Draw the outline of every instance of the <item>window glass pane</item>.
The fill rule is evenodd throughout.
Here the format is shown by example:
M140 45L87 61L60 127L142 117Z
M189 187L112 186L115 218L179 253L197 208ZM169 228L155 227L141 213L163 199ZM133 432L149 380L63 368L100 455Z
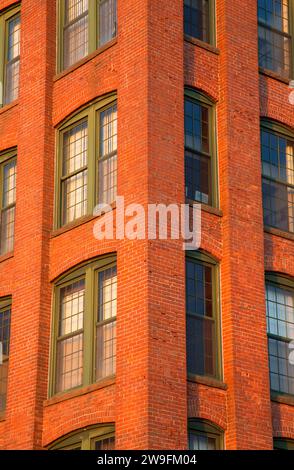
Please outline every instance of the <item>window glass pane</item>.
M9 356L10 334L10 325L11 311L9 307L6 308L0 311L0 354L3 354L0 358L0 412L5 410L6 405L7 387L8 370Z
M109 204L114 201L117 193L117 105L115 104L104 111L100 113L100 144L99 167L98 171L99 173L99 203L104 203Z
M65 5L65 14L64 37L64 68L68 67L84 57L88 54L88 0L66 0Z
M59 338L57 348L57 393L78 386L82 384L83 364L83 332L81 332L83 327L84 311L85 281L81 280L60 289L60 295ZM66 339L61 338L66 335Z
M289 28L289 0L258 0L258 17L259 21L264 23L269 26L282 32L288 32Z
M185 169L186 191L186 197L189 199L201 202L201 203L208 204L210 203L210 197L209 184L211 176L210 175L210 159L204 156L198 154L187 151L185 153Z
M87 164L88 142L88 129L87 122L85 121L64 134L63 141L63 220L64 225L76 219L81 217L87 213L87 172L86 168Z
M18 14L8 21L7 25L8 33L8 40L5 76L5 85L4 100L5 104L9 103L18 98L19 82L19 74L20 52L20 15Z
M294 366L290 362L289 357L292 350L289 347L289 342L294 340L294 294L293 290L279 287L273 284L267 283L266 288L267 325L269 337L269 359L271 386L272 390L285 393L294 394Z
M209 43L209 0L184 0L184 28L185 34L196 38Z
M99 45L101 46L109 41L116 36L117 20L117 0L98 0L99 4Z
M204 434L202 434L194 432L190 432L189 435L189 450L215 450L217 449L216 442L216 438L210 437Z
M115 439L114 437L110 437L105 439L95 441L95 446L94 450L99 450L97 451L104 450L114 450L115 448Z
M115 322L117 305L117 278L116 267L113 267L99 273L99 281L98 279L99 292L98 323L97 328L96 351L96 380L115 374L116 366L116 320Z

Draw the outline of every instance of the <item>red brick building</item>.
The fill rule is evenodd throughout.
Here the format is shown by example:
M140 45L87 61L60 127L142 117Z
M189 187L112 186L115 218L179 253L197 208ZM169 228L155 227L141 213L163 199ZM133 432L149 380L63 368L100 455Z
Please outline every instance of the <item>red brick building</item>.
M109 0L41 0L0 0L0 173L1 177L0 338L3 356L0 368L0 449L80 448L153 449L223 448L228 449L268 449L294 446L294 375L291 348L294 325L293 301L294 297L294 109L290 99L293 64L294 0L257 1ZM92 216L96 202L114 203L116 194L124 196L127 204L202 202L202 228L201 249L194 253L184 253L181 240L118 239L97 241L92 234L97 217Z

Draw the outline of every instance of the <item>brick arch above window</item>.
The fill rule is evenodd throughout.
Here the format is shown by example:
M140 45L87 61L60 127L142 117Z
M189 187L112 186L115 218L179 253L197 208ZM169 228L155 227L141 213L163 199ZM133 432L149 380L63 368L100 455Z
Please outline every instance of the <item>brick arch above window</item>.
M89 426L72 432L60 438L48 446L48 450L113 450L115 447L115 428L114 424L101 424L99 425Z

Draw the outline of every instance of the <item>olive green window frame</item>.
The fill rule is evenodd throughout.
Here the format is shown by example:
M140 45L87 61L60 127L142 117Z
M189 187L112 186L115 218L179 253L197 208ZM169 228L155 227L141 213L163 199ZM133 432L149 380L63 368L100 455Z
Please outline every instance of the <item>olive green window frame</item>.
M207 44L209 44L215 47L216 47L216 0L209 0L209 40ZM206 42L193 37L189 35L185 34L185 38L194 40L202 42L206 45Z
M100 114L110 106L117 102L116 94L112 93L94 102L81 110L65 121L57 130L56 143L57 141L55 173L55 204L54 227L55 230L68 225L73 225L84 217L77 219L67 224L63 224L62 217L63 210L62 195L62 181L63 149L64 134L82 122L87 120L88 126L88 142L87 165L88 172L87 175L87 210L86 215L93 215L94 208L98 202L98 196L99 186L98 188L99 177L98 164L100 156Z
M89 4L88 5L88 54L84 58L84 59L92 53L99 48L99 9L97 0L88 0ZM58 0L57 7L58 26L57 31L57 73L61 72L65 70L63 61L64 49L64 35L65 13L65 0ZM69 68L74 67L76 64L72 64ZM117 29L116 31L116 35L113 39L117 36Z
M11 296L7 296L0 299L0 311L3 311L8 309L9 307L10 311L10 327L9 329L10 331L9 344L11 340L11 322L12 302L12 298ZM4 414L5 415L6 408L5 406L2 410L0 407L0 416L1 418ZM9 372L9 356L8 358L3 360L3 363L8 362L8 374ZM6 390L6 400L7 398L7 388Z
M15 148L1 153L0 154L0 217L0 254L1 252L1 247L2 243L1 236L1 222L3 207L3 169L6 164L12 162L16 162L17 165L17 149ZM5 210L9 209L13 207L16 207L16 202L14 202L14 203L6 207L5 206ZM14 242L15 240L15 232L14 234Z
M8 43L8 35L7 22L15 16L19 14L21 10L20 3L5 10L2 14L0 12L0 108L5 106L4 100L4 96L6 85L5 80L6 62Z
M212 378L218 380L223 380L223 371L222 348L222 334L221 311L221 300L220 277L220 267L218 261L208 254L200 251L187 251L186 256L186 261L191 260L197 262L199 262L212 268L212 278L213 286L212 290L213 302L213 316L215 323L215 336L216 346L215 350L216 354L215 362L216 368L216 373L214 377L208 376L200 376L203 377L207 377ZM198 379L200 375L196 375L188 372L188 380L194 381ZM187 306L186 307L186 316L188 315Z
M293 439L281 438L274 438L274 445L273 443L274 450L280 450L285 451L287 450L294 451L294 441Z
M267 283L269 283L283 289L283 288L290 289L294 291L294 280L292 277L278 273L274 272L265 272L265 288ZM276 340L285 341L289 342L289 344L291 340L289 338L285 338L281 336L272 334L267 332L267 338L272 338ZM271 389L271 396L280 396L293 397L293 395L288 393L284 393L284 392ZM270 368L269 360L268 356L268 363ZM268 355L269 357L269 352Z
M290 77L285 77L290 79L294 77L294 0L289 0L289 34L286 36L290 38ZM260 70L264 70L275 74L277 73L269 69L264 69L260 66ZM276 30L268 26L267 28L271 31L276 31ZM258 21L258 25L265 26L262 22Z
M205 94L203 92L188 87L185 88L184 99L188 99L208 108L209 130L209 142L210 150L209 155L202 154L210 158L211 168L211 176L209 184L211 191L211 204L208 205L217 209L219 209L219 192L218 169L218 161L217 138L217 112L216 103ZM186 201L190 204L200 203L200 202L187 198ZM185 150L189 150L189 148L185 146Z
M215 424L207 420L203 419L193 418L188 419L188 437L191 431L201 435L214 438L216 441L216 450L224 450L224 432L222 428Z
M281 123L264 117L264 118L261 119L261 130L267 130L278 135L279 136L286 138L291 139L294 141L294 130L287 126ZM264 176L262 171L262 173L261 177L266 179L269 181L284 184L285 186L285 182L280 180L281 179L275 178L275 179L268 176ZM283 231L285 231L273 226L269 226L265 225L266 228L277 228L277 230ZM261 163L262 161L262 153L261 155ZM287 233L293 233L291 232L284 232Z
M49 446L48 450L78 450L76 449L85 450L95 450L95 442L110 438L115 437L115 426L112 424L101 424L87 427L71 433L57 440L56 442Z
M98 259L89 261L83 264L79 267L74 268L68 273L57 280L54 285L53 305L51 335L51 361L50 372L49 397L59 395L63 395L72 391L98 382L95 375L96 364L95 362L96 340L96 332L98 305L98 276L100 272L112 267L116 266L116 254L110 254ZM57 355L58 333L60 309L60 293L61 289L84 278L85 280L85 292L83 326L84 341L83 342L83 377L82 384L76 387L60 392L56 392L57 365ZM103 377L101 381L106 380Z

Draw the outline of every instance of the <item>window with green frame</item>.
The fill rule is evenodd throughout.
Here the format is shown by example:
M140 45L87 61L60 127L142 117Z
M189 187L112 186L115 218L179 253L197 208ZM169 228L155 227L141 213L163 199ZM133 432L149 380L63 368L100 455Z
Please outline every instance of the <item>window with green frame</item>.
M184 0L184 31L185 35L192 37L213 45L215 44L215 0Z
M205 420L195 419L190 419L188 428L189 450L222 450L224 445L223 440L223 431L217 426Z
M189 377L202 376L206 376L214 378L221 379L222 375L221 366L220 315L219 308L219 283L218 266L214 259L204 253L198 252L188 252L186 259L186 308L187 340L187 369Z
M214 206L218 206L217 181L216 142L216 130L215 111L213 103L203 94L189 90L185 90L185 178L186 198L190 201L196 201L205 204Z
M12 102L18 98L19 84L20 49L20 30L21 26L20 9L20 4L16 7L10 8L0 15L0 106L8 104Z
M114 425L110 424L105 425L92 426L78 430L60 439L49 447L49 450L98 450L96 451L105 450L115 450L115 432Z
M274 441L274 450L290 450L294 451L294 440L281 438L275 438Z
M258 0L258 26L259 48L259 63L260 67L267 69L287 78L290 78L293 71L293 48L294 0Z
M266 276L266 304L267 322L270 376L271 390L276 393L289 394L294 395L294 365L290 359L290 355L293 350L290 343L294 341L294 280L274 273L268 273Z
M267 120L263 120L261 128L261 149L262 165L263 187L263 197L264 225L274 227L284 231L294 232L294 132L283 126L272 121Z
M117 281L116 260L115 256L111 255L86 264L70 273L56 282L55 287L53 323L53 335L51 373L51 395L61 393L74 388L85 386L95 382L115 375L116 369L116 319L117 297Z
M9 364L10 333L11 311L11 298L2 298L0 301L0 413L4 412L6 407L7 391L8 368Z
M1 214L0 223L0 255L3 255L12 252L14 248L14 233L15 217L16 195L16 149L0 154L0 216Z
M110 204L115 201L117 189L117 105L113 95L100 101L85 109L66 122L59 130L57 176L57 198L55 224L56 228L66 225L86 215L93 214L94 207L99 203Z
M75 63L111 40L117 35L117 0L59 0L59 70L66 69Z

